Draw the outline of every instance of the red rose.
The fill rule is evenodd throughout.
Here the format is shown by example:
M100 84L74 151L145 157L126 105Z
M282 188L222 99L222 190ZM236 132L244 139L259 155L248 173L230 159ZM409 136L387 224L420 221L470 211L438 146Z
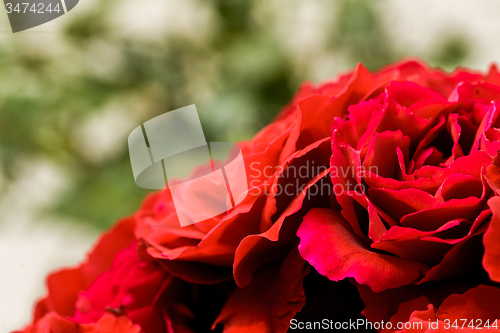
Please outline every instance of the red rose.
M347 112L335 118L332 125L332 144L331 173L334 191L341 210L313 209L305 216L297 234L301 238L299 249L302 256L322 274L335 281L349 277L361 284L366 284L375 292L407 285L460 277L473 271L481 278L483 251L483 234L487 229L485 261L484 267L495 281L499 281L498 271L498 240L493 221L489 231L491 211L499 210L496 198L487 201L492 195L492 171L486 175L487 166L491 169L492 159L500 148L499 135L500 120L497 103L500 98L500 87L492 83L499 83L497 70L493 67L488 76L456 74L447 78L441 77L442 84L437 87L434 83L437 73L425 72L400 82L394 81L377 91L366 96L363 101L349 106Z
M333 124L331 174L338 202L342 208L341 212L312 210L306 217L298 232L301 242L299 249L303 257L333 281L353 276L357 282L369 285L376 292L412 283L451 278L464 272L481 259L481 238L491 213L486 203L492 192L483 177L483 167L490 165L496 150L492 137L500 123L495 103L484 97L500 99L500 87L484 83L460 83L449 99L429 89L410 82L392 82L381 94L350 107L347 119L336 118ZM464 256L469 256L472 260L464 261ZM325 241L317 242L319 235ZM335 252L329 248L335 244Z
M74 320L80 323L90 323L95 322L107 312L117 315L124 315L142 328L149 327L148 331L164 332L163 316L156 300L161 296L160 292L164 291L172 282L172 278L154 261L142 261L137 255L137 242L133 241L129 247L118 252L115 257L110 270L103 273L85 290L78 293L78 298L75 304Z
M500 282L498 235L500 231L500 201L495 195L500 193L500 164L493 160L500 148L500 119L496 104L500 97L500 75L494 66L487 75L460 70L452 74L430 69L416 61L404 61L372 74L361 65L351 72L317 87L306 83L272 123L255 136L253 140L239 144L244 157L249 191L245 199L232 210L211 219L181 227L168 189L151 194L134 216L136 245L131 236L119 246L105 251L108 257L123 248L112 262L108 259L87 277L87 263L67 274L80 282L68 289L52 287L49 279L49 295L38 307L36 320L50 312L69 317L73 321L95 323L106 312L125 316L147 332L217 329L223 328L224 332L286 332L293 318L304 320L317 317L319 308L328 309L327 316L361 316L360 295L365 305L362 315L371 320L409 319L413 311L431 311L429 305L447 313L438 320L466 312L452 303L466 298L456 298L453 294L475 295L472 287ZM184 196L182 207L187 208L200 198ZM494 295L499 289L490 285L488 290ZM411 318L424 318L417 313Z
M294 99L275 120L251 141L240 143L244 157L250 191L246 199L232 211L209 220L180 228L168 190L154 195L136 216L138 226L135 234L149 245L148 252L161 261L170 273L191 282L212 284L233 277L238 286L217 321L236 331L258 323L277 331L286 331L291 317L303 307L303 302L290 304L283 298L270 313L259 312L268 300L251 298L258 289L264 292L276 284L270 294L290 294L290 298L303 298L302 289L291 290L281 283L281 270L291 270L286 264L295 257L296 231L301 239L300 250L302 257L321 273L336 281L351 276L379 291L412 283L447 278L460 274L468 268L459 262L470 248L471 265L481 259L480 244L490 211L485 205L491 191L482 178L482 167L490 163L494 144L488 141L492 134L486 132L495 122L480 123L487 113L491 116L490 103L483 100L497 94L493 86L481 82L498 80L498 74L493 67L488 76L462 71L449 75L411 61L394 65L372 75L361 65L353 72L316 88L309 84L303 85ZM350 172L363 167L374 174L362 179L331 172L332 184L327 174L335 168ZM329 184L342 186L346 191L332 197L330 192L312 191ZM365 195L347 187L347 182L368 187ZM412 217L417 211L434 224L426 226L418 226L419 215ZM298 177L289 171L302 168L309 170L306 176ZM300 285L304 274L296 273L291 285ZM235 303L256 309L245 313L238 311ZM401 200L402 209L387 203L391 200ZM270 264L278 270L273 273L263 273ZM278 316L278 309L288 309L288 316ZM304 266L298 256L293 265ZM446 136L445 147L437 145ZM477 88L486 96L475 96ZM375 174L370 166L379 168Z
M141 254L142 248L133 237L134 221L130 219L124 219L102 237L85 262L76 268L61 270L50 275L47 281L49 294L36 305L34 323L25 329L24 333L37 332L46 332L46 328L53 332L83 332L107 333L111 332L136 333L142 332L155 333L167 332L167 328L174 331L193 332L188 326L194 316L186 304L186 283L170 275L146 253Z
M87 289L98 276L111 268L116 253L130 244L134 238L133 232L135 224L132 219L127 218L120 221L110 230L101 236L101 238L82 264L74 268L60 270L49 275L47 279L48 295L37 303L34 315L34 322L47 314L52 312L64 317L73 317L75 312L75 305L78 297L78 293Z
M98 322L90 324L79 324L65 318L53 312L47 314L32 325L25 329L24 333L93 333L140 333L141 329L140 326L134 324L125 317L116 317L110 314L106 314L100 318Z
M141 329L138 325L134 325L130 320L124 317L116 317L109 313L96 319L93 323L82 325L73 319L78 292L85 290L102 273L110 269L115 255L122 248L127 247L134 238L133 231L135 225L133 219L122 219L111 230L101 236L99 241L83 263L75 268L61 270L50 275L47 279L48 295L38 302L35 309L33 323L24 330L25 333L38 333L53 332L57 333L110 332L139 333Z

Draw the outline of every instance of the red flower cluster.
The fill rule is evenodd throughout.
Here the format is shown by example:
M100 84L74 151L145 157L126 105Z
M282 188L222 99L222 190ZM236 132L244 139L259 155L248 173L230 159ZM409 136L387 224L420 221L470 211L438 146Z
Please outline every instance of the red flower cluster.
M246 166L249 192L246 198L232 210L213 218L181 228L168 190L152 193L133 217L121 221L101 239L82 266L53 273L48 279L48 295L37 304L33 323L24 332L102 332L145 333L218 331L229 332L287 332L292 323L357 320L387 324L376 328L380 331L424 331L451 327L466 331L486 326L496 331L500 320L500 159L500 74L494 65L486 75L463 70L448 74L414 61L404 61L372 74L360 64L354 71L316 87L306 83L275 120L248 142L240 143ZM420 327L413 325L399 326L398 323L421 323ZM186 206L198 199L186 197Z

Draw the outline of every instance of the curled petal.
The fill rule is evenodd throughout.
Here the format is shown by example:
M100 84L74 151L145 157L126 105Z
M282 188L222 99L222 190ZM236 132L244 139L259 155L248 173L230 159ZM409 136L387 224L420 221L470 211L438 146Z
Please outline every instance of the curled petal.
M301 256L305 259L321 274L334 281L338 281L348 277L353 277L358 283L365 284L371 287L373 291L377 292L410 284L420 278L429 269L426 265L403 259L371 251L368 245L355 234L347 222L339 213L324 209L312 209L305 217L297 233L300 239L299 250Z
M493 214L488 228L484 235L483 241L484 247L483 267L488 273L490 277L493 281L500 282L500 208L500 197L496 196L487 201Z

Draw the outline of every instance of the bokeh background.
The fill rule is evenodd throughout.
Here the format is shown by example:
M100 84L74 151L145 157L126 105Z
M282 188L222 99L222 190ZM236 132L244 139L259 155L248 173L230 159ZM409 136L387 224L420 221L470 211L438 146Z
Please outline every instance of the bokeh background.
M453 0L377 0L266 0L248 1L226 0L81 0L77 7L59 19L28 31L12 35L4 7L0 4L0 333L22 327L30 320L34 301L43 295L45 275L53 269L78 263L99 234L120 217L134 212L147 192L134 184L128 155L127 138L132 129L145 121L170 110L192 104L197 105L207 141L238 141L248 139L273 118L303 80L318 82L331 78L362 61L371 71L403 57L418 56L434 66L450 70L459 65L485 71L490 63L500 61L500 19L500 3L496 0L471 1Z

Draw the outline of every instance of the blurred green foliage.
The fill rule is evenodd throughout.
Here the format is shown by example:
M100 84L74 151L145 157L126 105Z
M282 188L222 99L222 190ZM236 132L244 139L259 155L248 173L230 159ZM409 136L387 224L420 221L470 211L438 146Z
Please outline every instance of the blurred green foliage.
M373 1L363 0L357 0L355 1L342 1L340 6L338 18L335 22L335 26L334 33L331 39L333 45L345 52L348 57L356 62L362 62L368 69L372 70L377 69L388 63L397 60L397 55L392 44L392 41L383 27L381 23L382 18L372 5Z
M177 33L166 33L155 39L135 37L117 33L108 18L120 1L111 0L98 3L94 10L80 11L75 9L73 19L61 30L62 47L74 62L62 62L50 54L28 52L13 39L11 43L0 45L0 74L4 83L0 88L0 156L1 170L6 181L1 190L5 191L10 181L16 179L20 161L36 158L48 159L57 166L68 180L68 185L63 194L46 212L105 229L120 217L134 212L148 191L135 186L130 166L126 137L131 130L143 122L167 111L191 104L197 104L207 141L235 141L248 139L275 116L282 106L289 101L300 81L310 78L310 73L298 65L294 55L273 30L273 19L260 21L256 18L264 1L240 1L218 0L204 3L212 18L201 39ZM362 61L369 69L376 69L400 57L382 23L384 17L369 0L342 0L337 3L337 10L323 26L328 40L317 52L341 55L350 68ZM111 136L116 135L122 140L103 157L96 158L93 150L82 143L80 132L93 117L109 113L128 119L122 130L113 120L105 123ZM459 38L453 38L434 54L436 61L443 65L460 63L467 55L467 44ZM83 140L101 140L91 132Z

